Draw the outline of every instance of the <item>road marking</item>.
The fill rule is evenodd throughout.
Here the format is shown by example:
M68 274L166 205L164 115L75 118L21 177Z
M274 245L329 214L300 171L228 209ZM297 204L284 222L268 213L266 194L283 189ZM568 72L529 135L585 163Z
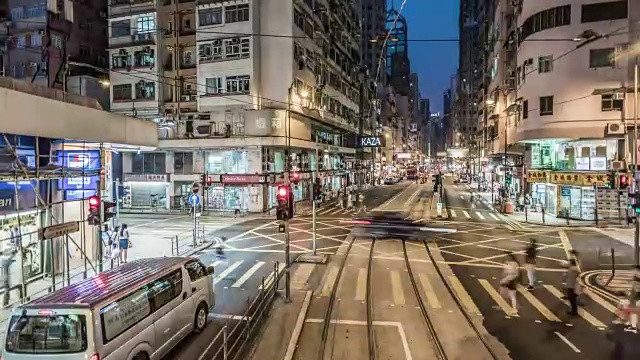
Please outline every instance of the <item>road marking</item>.
M405 299L399 272L397 271L390 271L392 290L394 301L395 304L400 305L405 305Z
M563 230L559 230L558 233L559 233L560 241L564 248L567 259L571 259L570 253L572 250L572 246L565 231ZM577 268L579 273L583 272L581 270L579 261L577 261Z
M152 221L138 224L137 225L129 226L129 229L132 229L157 223L182 218L189 216L190 215L184 215L182 216L170 216L170 217Z
M215 270L215 266L216 267L220 264L224 262L222 260L218 260L214 262L210 265L213 266Z
M581 351L572 343L564 336L558 332L554 332L555 334L573 350L577 353L581 353Z
M485 220L485 218L480 212L476 212L476 214L481 220Z
M594 292L584 286L582 286L582 290L588 295L588 297L603 307L610 312L615 314L618 310L618 308L610 303Z
M464 196L462 195L460 195L460 197L463 201L464 200Z
M241 260L237 261L225 269L224 271L214 278L213 284L215 285L222 280L228 275L232 272L244 262Z
M275 271L271 271L264 282L264 288L268 289L273 283L275 280ZM277 279L280 280L286 268L286 267L282 265L278 267ZM262 284L257 288L260 290L264 289Z
M551 311L539 300L523 287L519 285L517 288L518 292L542 314L548 321L557 322L561 322L561 320Z
M488 213L489 217L490 216L494 219L498 221L500 221L500 218L496 216L496 215L492 213Z
M291 280L293 289L300 290L304 289L307 282L312 273L316 266L316 264L303 263L298 266Z
M578 306L578 315L595 327L601 329L607 328L605 327L607 326L582 308ZM560 290L551 285L545 284L544 287L552 294L563 302L564 304L569 305L569 302L565 300L562 300L563 295Z
M307 291L302 306L301 310L299 314L285 354L284 360L292 360L301 334L311 301L312 291Z
M519 316L516 309L509 305L501 295L495 289L487 280L483 279L478 279L481 285L498 306L499 306L506 315L515 317Z
M450 216L452 217L456 217L456 215L455 211L450 209L449 212L450 212Z
M338 269L337 265L329 265L329 269L328 269L322 289L321 294L321 296L330 296L334 285L336 281L338 273Z
M260 261L262 262L258 262L255 264L230 287L236 288L241 287L261 266L265 264L265 262Z
M343 210L340 208L335 208L337 209L333 211L329 214L332 215L333 215Z
M358 272L357 282L356 289L356 293L355 300L364 301L366 296L366 289L367 269L363 268L360 268Z
M474 302L457 277L453 275L449 275L448 279L452 286L454 291L468 312L474 314L481 315L480 311Z
M221 314L209 313L208 316L209 319L213 319L234 320L240 320L244 321L252 319L250 318L252 317L247 317L240 315Z
M421 284L425 293L429 307L438 309L442 307L440 302L431 284L427 275L423 273L419 273L418 277Z
M467 211L464 210L462 211L465 217L467 218L471 218L471 217Z

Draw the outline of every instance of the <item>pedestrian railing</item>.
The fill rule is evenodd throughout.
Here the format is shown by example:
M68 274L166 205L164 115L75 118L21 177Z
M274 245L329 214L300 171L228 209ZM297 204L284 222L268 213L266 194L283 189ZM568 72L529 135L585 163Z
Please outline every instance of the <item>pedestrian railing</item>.
M171 250L173 256L184 256L189 255L195 252L200 247L208 243L203 225L198 225L194 230L182 232L178 234L171 237Z
M211 342L207 351L214 349L213 355L209 356L206 352L199 360L227 360L246 359L256 337L256 333L263 326L274 299L278 295L279 273L279 263L275 262L272 272L267 278L262 277L262 285L258 294L253 300L247 298L247 309L239 320L230 320L226 322Z

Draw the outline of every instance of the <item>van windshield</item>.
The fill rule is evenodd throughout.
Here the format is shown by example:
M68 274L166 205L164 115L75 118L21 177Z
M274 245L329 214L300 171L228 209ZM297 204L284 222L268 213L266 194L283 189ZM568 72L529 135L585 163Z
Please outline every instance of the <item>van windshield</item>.
M72 353L85 351L87 347L87 340L85 316L72 314L64 315L55 314L48 316L36 315L32 316L26 315L16 315L12 316L11 321L6 339L6 349L9 352L22 353L41 353L45 354L56 353Z

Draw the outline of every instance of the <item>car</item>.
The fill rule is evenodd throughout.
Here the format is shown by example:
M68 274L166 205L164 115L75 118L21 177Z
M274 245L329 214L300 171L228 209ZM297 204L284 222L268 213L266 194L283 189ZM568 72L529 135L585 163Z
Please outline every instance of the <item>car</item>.
M377 212L350 220L342 221L352 225L351 234L357 238L390 238L406 240L416 240L423 239L430 233L455 233L456 229L429 227L415 222L405 214L398 212Z
M392 185L396 183L396 181L395 177L391 176L387 176L384 180L384 184L387 185Z

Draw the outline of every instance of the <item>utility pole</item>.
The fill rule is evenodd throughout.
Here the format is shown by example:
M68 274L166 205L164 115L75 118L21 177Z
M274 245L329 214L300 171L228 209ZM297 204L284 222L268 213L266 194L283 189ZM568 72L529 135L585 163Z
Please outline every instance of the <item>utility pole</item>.
M179 0L174 0L174 11L172 12L173 18L173 33L174 37L173 54L174 76L174 101L176 105L174 112L174 121L179 125L181 118L181 87L182 83L180 77L180 56L182 45L180 42L180 34L182 13L179 9Z
M634 165L633 173L633 177L635 184L635 191L638 192L637 170L638 164L638 159L637 155L638 151L638 99L639 94L638 91L638 65L638 56L635 56L634 67L634 131L632 153ZM640 265L640 225L637 211L635 217L634 246L634 265Z
M290 173L291 171L291 128L292 94L294 85L293 81L288 89L287 110L287 123L285 127L285 142L286 146L285 169L285 183L290 193L291 191ZM287 217L284 221L285 233L285 303L291 303L291 291L290 260L290 236L289 221ZM293 216L293 214L289 214L289 216Z
M359 90L359 120L357 146L357 156L358 184L357 199L358 209L361 209L365 205L361 203L362 193L362 189L364 173L363 161L364 159L364 148L360 146L360 140L362 137L364 132L365 90L365 83L368 79L367 72L363 66L363 60L361 54L360 65L360 77L361 75Z

